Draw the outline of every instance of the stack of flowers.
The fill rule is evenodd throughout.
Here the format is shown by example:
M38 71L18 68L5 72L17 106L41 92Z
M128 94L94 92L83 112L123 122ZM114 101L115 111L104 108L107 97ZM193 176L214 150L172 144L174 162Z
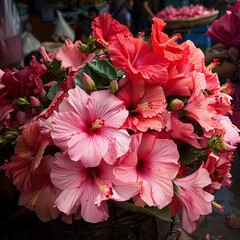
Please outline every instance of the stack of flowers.
M40 62L33 56L30 65L18 70L14 69L1 71L0 78L0 124L1 137L0 143L3 162L1 168L12 181L19 193L19 205L34 211L42 221L49 221L58 217L69 223L82 217L86 222L95 223L107 220L109 216L108 205L110 201L132 211L139 210L170 221L172 216L180 214L182 228L189 232L195 231L197 221L212 212L212 206L221 207L214 199L214 193L223 186L231 186L231 163L236 146L239 141L239 130L228 117L232 112L230 90L228 85L220 86L219 79L211 70L215 63L205 67L203 52L190 41L177 44L178 34L170 37L163 32L166 23L157 17L153 19L151 38L151 44L145 41L141 32L136 39L127 28L114 20L109 14L105 13L97 17L92 24L93 33L87 44L66 40L64 46L55 54L47 53L43 47L39 48L42 56Z

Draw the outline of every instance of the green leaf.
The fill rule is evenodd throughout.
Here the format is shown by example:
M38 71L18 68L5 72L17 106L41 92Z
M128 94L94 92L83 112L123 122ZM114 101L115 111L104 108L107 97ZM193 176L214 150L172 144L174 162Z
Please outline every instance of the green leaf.
M205 151L201 149L197 149L190 145L185 145L180 147L182 148L179 150L180 154L180 161L183 165L187 165L193 163L195 161L199 160L199 159L203 160L207 158L207 153Z
M133 203L127 202L122 202L112 201L114 204L126 210L134 212L141 213L153 216L163 220L166 221L172 222L172 220L170 216L170 212L168 207L162 208L164 209L159 209L156 207L142 207L138 206Z
M58 71L59 73L59 71L61 67L61 61L59 61L55 58L54 58L51 64L49 71L49 73L54 74L56 74Z
M116 69L114 67L109 61L105 60L100 60L93 62L89 62L88 65L93 71L104 78L111 80L117 80L118 78Z
M57 83L50 88L48 92L47 97L48 99L52 100L55 96L60 90L59 87L62 83L63 82L59 82Z
M116 70L117 74L118 79L119 78L122 77L125 73L125 72L120 70Z

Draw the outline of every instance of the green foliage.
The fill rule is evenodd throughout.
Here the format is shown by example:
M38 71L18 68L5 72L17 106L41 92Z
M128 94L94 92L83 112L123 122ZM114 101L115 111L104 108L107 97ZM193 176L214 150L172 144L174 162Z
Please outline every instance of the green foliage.
M209 139L208 146L212 151L215 155L218 155L219 150L221 152L222 150L226 150L226 146L224 141L221 139L221 135L215 135L217 136L213 136L210 140Z
M81 82L83 72L90 76L91 78L95 83L96 87L100 87L108 85L112 80L116 80L124 74L125 73L121 71L117 71L111 63L107 60L96 60L98 61L90 62L80 69L75 79L75 83L80 87L83 88L82 81Z
M193 146L189 145L182 145L180 149L179 147L180 159L180 161L182 165L188 165L196 161L200 160L205 161L207 157L207 153L204 150L195 148Z
M59 91L59 87L62 83L62 81L60 82L58 82L51 87L48 92L47 97L48 99L53 100L53 99L55 96Z
M163 220L166 221L172 222L171 215L170 217L170 212L168 207L166 207L162 209L158 209L157 207L142 207L138 206L133 203L129 202L121 202L113 201L114 204L126 210L134 212L141 213L153 216Z

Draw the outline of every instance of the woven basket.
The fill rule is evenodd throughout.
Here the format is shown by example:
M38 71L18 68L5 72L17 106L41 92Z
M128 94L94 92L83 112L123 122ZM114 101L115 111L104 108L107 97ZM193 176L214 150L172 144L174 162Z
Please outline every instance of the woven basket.
M107 221L94 224L88 223L82 220L75 221L73 224L66 224L60 220L56 220L51 222L47 226L47 238L43 238L46 240L114 240L176 240L179 233L180 228L179 219L176 217L172 223L158 219L154 217L143 214L135 213L126 211L117 207L111 209L110 216L111 216Z
M4 239L19 240L17 239L32 240L176 240L180 231L180 222L178 217L173 218L173 222L164 221L148 215L130 212L113 205L109 208L111 217L106 221L94 224L88 223L81 219L79 220L75 220L72 224L68 224L59 219L53 220L49 222L42 222L37 218L35 213L31 211L27 211L23 214L13 218L5 220L3 232Z
M185 19L179 19L175 20L163 19L164 23L165 21L166 23L165 29L174 29L189 28L194 27L211 24L218 16L219 12L218 10L215 10L213 13L205 16L189 18Z

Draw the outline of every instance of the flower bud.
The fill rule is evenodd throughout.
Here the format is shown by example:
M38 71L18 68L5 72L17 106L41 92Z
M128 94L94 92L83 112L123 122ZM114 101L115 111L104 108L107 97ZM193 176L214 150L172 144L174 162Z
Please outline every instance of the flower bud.
M16 104L20 107L28 107L30 105L29 101L25 98L23 97L21 97L16 100Z
M91 78L90 76L83 72L82 79L82 83L85 89L85 90L90 92L95 91L97 90L94 82Z
M118 93L119 87L117 80L114 80L110 82L109 88L109 92L115 94L117 91Z
M88 52L88 46L87 45L82 43L79 48L81 48L79 49L83 52Z
M41 104L40 102L36 97L32 96L30 98L30 102L32 106L36 108L42 105Z
M177 111L183 108L184 104L181 100L176 98L177 99L173 99L170 104L169 106L171 110L176 110Z
M44 61L51 62L51 60L48 55L44 47L42 46L40 46L39 51L41 54L44 60Z

